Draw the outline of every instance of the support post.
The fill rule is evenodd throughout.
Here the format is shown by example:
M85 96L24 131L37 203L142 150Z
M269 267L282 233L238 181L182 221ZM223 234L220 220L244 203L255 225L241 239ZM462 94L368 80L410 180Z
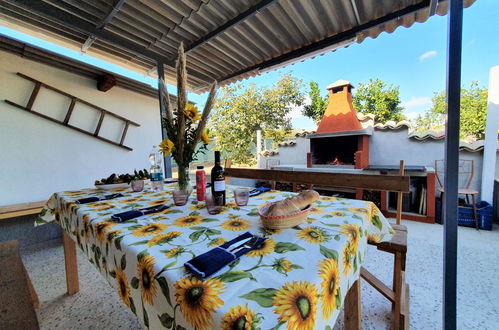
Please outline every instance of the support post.
M496 168L497 133L499 122L499 66L496 66L490 69L489 79L488 98L487 117L485 133L485 140L482 175L481 190L481 200L486 201L491 204L493 204L493 193Z
M361 299L360 295L361 293L360 282L360 278L354 282L352 286L348 291L345 297L344 306L344 321L345 329L361 329Z
M161 127L162 139L166 139L167 135L166 129L163 127L162 120L166 111L166 106L164 100L162 96L164 88L162 81L166 81L164 77L164 66L162 62L157 62L158 86L158 93L160 109L160 117ZM172 171L171 156L170 154L164 157L164 170L165 178L172 178Z
M444 189L445 193L444 208L444 242L443 261L444 265L443 276L443 328L447 330L456 329L456 296L457 264L457 222L458 200L458 176L459 152L460 108L461 70L462 34L463 0L449 0L447 54L447 68L446 87L447 109L445 149L445 174Z
M69 237L63 229L63 239L64 255L66 276L67 294L72 295L78 292L79 290L78 268L75 242Z

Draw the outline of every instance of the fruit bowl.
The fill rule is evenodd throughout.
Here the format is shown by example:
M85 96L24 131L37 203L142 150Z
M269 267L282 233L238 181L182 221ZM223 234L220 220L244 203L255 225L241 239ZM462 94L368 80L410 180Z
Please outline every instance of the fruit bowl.
M97 184L94 186L98 189L105 190L113 190L117 189L128 188L129 187L129 183L118 183L114 184Z

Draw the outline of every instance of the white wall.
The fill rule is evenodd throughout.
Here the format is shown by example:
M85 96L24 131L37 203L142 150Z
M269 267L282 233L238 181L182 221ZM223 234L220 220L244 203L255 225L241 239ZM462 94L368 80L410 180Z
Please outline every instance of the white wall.
M113 172L121 173L149 167L148 155L153 145L161 141L159 114L159 106L156 99L116 87L104 93L96 90L96 81L21 58L0 50L0 206L20 203L47 200L53 192L92 187L95 180L108 176ZM134 149L129 151L94 138L31 114L7 104L2 100L7 99L22 105L26 105L34 84L16 75L16 72L20 72L138 123L140 127L130 126L124 144ZM58 119L64 119L69 100L42 88L33 109ZM98 118L98 112L80 106L75 108L70 123L85 129L95 130ZM106 115L100 135L118 142L121 136L122 124Z
M310 140L302 137L297 137L295 141L296 141L296 145L292 146L282 146L278 148L278 154L273 156L260 157L258 165L259 168L266 168L266 161L269 159L275 159L279 160L281 165L307 165L307 153L310 152Z

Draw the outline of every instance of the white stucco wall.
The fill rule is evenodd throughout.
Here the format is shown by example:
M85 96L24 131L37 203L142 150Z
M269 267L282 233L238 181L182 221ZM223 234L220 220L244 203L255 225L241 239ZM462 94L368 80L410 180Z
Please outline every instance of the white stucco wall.
M310 140L305 138L298 137L295 141L296 141L296 145L292 146L283 146L278 148L278 154L272 156L260 157L258 165L259 168L266 168L266 161L269 159L278 159L281 165L306 165L307 161L307 153L310 152Z
M47 200L53 192L92 187L95 180L109 175L114 172L121 173L149 167L148 155L153 145L161 142L161 136L158 103L156 99L116 87L105 93L98 91L94 80L83 77L21 58L12 54L0 51L0 206L12 204ZM140 127L130 126L124 144L134 149L129 151L28 113L3 102L5 98L21 105L26 105L34 84L18 76L15 72L20 72L138 123ZM63 120L70 101L55 93L42 88L32 109ZM70 123L85 129L95 130L99 113L80 106L75 108ZM106 115L100 135L119 142L123 125L115 119Z

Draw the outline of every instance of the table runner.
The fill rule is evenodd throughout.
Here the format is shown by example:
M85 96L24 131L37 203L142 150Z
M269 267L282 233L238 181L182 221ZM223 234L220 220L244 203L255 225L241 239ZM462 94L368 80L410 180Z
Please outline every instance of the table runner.
M139 193L123 190L124 197L95 203L79 205L74 202L78 198L105 195L104 191L93 189L55 193L42 211L38 224L56 221L76 243L98 270L116 290L123 303L133 311L144 326L152 328L243 329L263 328L312 329L333 327L348 289L359 278L368 240L378 242L391 240L393 231L386 219L372 202L322 196L313 206L307 222L291 229L271 230L260 227L257 207L294 195L293 193L272 191L250 198L248 206L238 207L230 196L234 187L228 186L227 205L219 215L208 215L203 202L196 202L194 193L186 206L178 207L173 205L171 195L175 184L171 184L162 192L144 191ZM268 238L262 246L250 252L212 278L202 281L186 273L183 264L192 258L243 233L245 230ZM115 213L164 203L173 206L168 210L122 223L112 223L110 216Z

